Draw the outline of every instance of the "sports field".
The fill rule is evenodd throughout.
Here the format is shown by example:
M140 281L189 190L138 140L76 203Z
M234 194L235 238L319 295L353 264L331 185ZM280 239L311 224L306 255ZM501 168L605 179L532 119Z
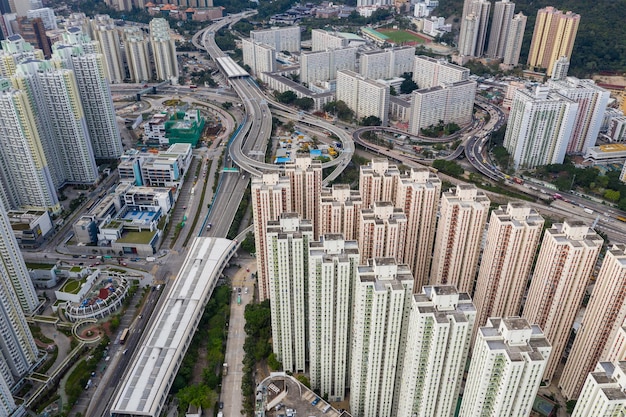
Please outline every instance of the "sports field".
M389 40L397 44L409 44L426 43L426 39L422 38L411 33L407 31L402 30L388 29L377 29L377 31L389 37Z

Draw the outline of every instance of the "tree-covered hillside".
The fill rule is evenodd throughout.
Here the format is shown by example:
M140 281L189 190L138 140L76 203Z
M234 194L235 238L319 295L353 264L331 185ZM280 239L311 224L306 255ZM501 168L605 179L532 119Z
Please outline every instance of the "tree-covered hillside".
M534 27L537 10L547 6L553 6L565 11L570 10L581 15L581 21L571 60L570 75L584 76L597 71L626 71L626 25L624 19L626 12L626 0L512 0L516 5L516 13L522 11L528 18L520 62L525 64ZM460 17L463 5L463 0L439 0L440 7L433 14L448 17L455 15Z

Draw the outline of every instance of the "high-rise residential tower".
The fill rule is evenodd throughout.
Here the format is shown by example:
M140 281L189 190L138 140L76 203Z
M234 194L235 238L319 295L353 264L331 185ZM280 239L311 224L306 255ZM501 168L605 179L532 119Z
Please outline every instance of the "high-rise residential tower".
M356 241L346 241L341 234L325 234L320 240L309 244L308 309L308 329L309 373L312 387L327 395L331 401L343 401L348 380L350 343L352 316L352 302L359 258L358 245Z
M414 57L413 79L418 85L419 89L424 89L438 86L444 83L452 83L469 80L470 69L450 63L444 59L437 59L421 55Z
M249 39L242 39L242 51L244 64L249 66L252 73L259 75L265 72L274 72L276 69L276 50L269 45L253 41Z
M481 243L490 203L488 197L473 185L467 184L459 184L455 188L443 193L441 199L440 214L436 234L430 278L432 284L454 285L461 292L473 293L476 272Z
M521 203L509 203L506 207L501 207L492 211L487 232L485 247L483 251L478 275L474 300L477 311L477 327L485 324L488 317L505 317L519 315L523 297L526 291L530 272L543 228L544 220L535 210Z
M56 171L60 176L57 180L57 188L64 183L85 184L94 184L98 178L98 174L88 127L83 106L80 99L80 93L74 71L70 69L54 69L52 61L29 61L18 66L17 74L13 77L13 82L18 88L38 97L33 99L38 103L37 112L49 126L52 136L52 146L47 146L47 157L49 162L58 155ZM66 139L72 137L72 142Z
M268 221L277 221L281 213L292 211L291 192L289 179L276 173L271 174L265 174L260 178L252 178L251 185L251 194L256 255L257 261L257 277L259 292L259 297L261 301L270 298L270 293L267 265L267 246L266 229Z
M106 78L105 63L102 54L92 52L92 42L86 37L79 43L75 43L73 39L81 39L76 36L70 36L69 31L77 31L79 28L70 28L64 37L63 42L58 42L53 45L53 61L58 61L62 67L73 70L76 80L80 100L82 104L95 158L100 159L118 159L123 152L123 148L109 85Z
M149 51L149 44L144 32L139 28L134 26L124 27L124 33L123 40L129 71L131 81L137 83L146 82L152 78L152 69Z
M337 32L333 32L327 31L323 29L313 29L311 32L312 51L318 51L325 50L329 48L345 48L349 46L349 39L341 35Z
M554 63L561 57L566 56L570 60L581 16L570 11L564 12L552 6L538 10L528 58L528 66L539 69L545 69L547 74L551 74Z
M300 26L288 26L286 27L275 27L270 29L260 30L254 30L250 31L250 36L253 41L266 44L270 46L277 52L285 51L292 52L300 52L301 30Z
M589 373L587 377L579 398L573 411L572 417L605 416L618 416L626 414L626 362L621 361L617 362L599 362L594 371Z
M441 181L437 175L425 168L413 168L405 175L400 176L397 181L397 188L395 194L395 207L403 209L407 220L405 249L403 259L411 268L415 280L414 287L418 291L428 280L428 275L435 235L438 205L441 193Z
M487 57L492 58L503 58L508 40L510 27L514 14L515 4L507 0L500 0L495 3L487 52Z
M272 328L273 349L277 359L283 364L283 369L293 372L305 372L307 341L307 325L306 316L307 306L308 258L309 242L313 241L313 227L311 221L300 219L298 213L282 213L278 221L268 221L267 226L267 256Z
M333 184L331 188L322 188L320 203L320 218L318 230L319 237L328 234L342 234L346 240L356 240L358 233L358 224L359 215L362 205L361 194L356 190L351 190L349 185L339 184Z
M152 51L152 55L156 72L156 78L159 80L168 80L174 78L178 78L179 74L175 43L170 34L170 28L168 22L163 18L155 18L150 21L150 43Z
M459 54L463 56L474 57L479 57L483 55L485 46L486 36L491 3L485 0L474 0L469 3L469 7L468 14L461 20L461 28L459 38Z
M604 241L591 229L582 223L573 222L560 224L555 224L545 232L531 282L524 308L523 317L532 323L539 325L552 345L552 353L543 376L543 380L551 380L564 352L575 319L583 299L592 272Z
M575 123L578 107L578 103L556 92L545 86L537 86L534 92L524 89L520 89L515 91L505 136L504 145L512 156L515 168L529 169L542 165L563 163L567 148Z
M321 161L312 159L311 157L302 157L298 156L292 161L285 164L285 175L289 179L291 195L292 210L300 215L300 217L311 221L313 225L315 238L318 239L318 232L320 201L322 186L322 166Z
M452 286L425 286L420 294L413 294L402 377L400 383L400 392L397 405L397 417L448 417L454 414L468 355L476 311L468 294L459 292Z
M519 60L527 18L524 14L520 12L513 17L509 25L508 34L504 51L503 60L501 64L503 68L508 70L511 69L519 64Z
M400 388L400 379L402 372L412 294L413 290L413 278L407 265L398 265L393 258L368 259L367 265L359 266L355 288L351 354L350 395L350 405L352 414L364 417L390 417L394 412Z
M564 369L559 380L559 386L567 400L577 399L588 373L592 371L599 359L606 357L612 347L612 343L624 322L626 315L626 245L614 245L611 249L607 250L590 299L584 314L582 324L577 333L574 342Z
M337 100L343 100L354 112L356 118L360 119L365 117L374 116L380 118L382 126L386 126L388 121L390 93L390 89L389 85L373 80L366 79L359 74L352 71L344 70L337 71Z
M399 263L404 263L404 251L406 243L406 237L407 219L403 210L395 207L392 202L376 202L368 209L361 209L359 217L359 227L358 238L361 260L364 264L369 258L394 258Z
M310 86L327 81L336 79L338 70L347 70L354 71L356 64L357 48L344 48L340 49L329 49L321 51L302 52L300 56L300 81Z
M107 80L111 83L122 83L126 77L122 57L120 38L117 27L109 15L95 15L92 21L93 31L96 39L100 44L100 49L104 59L104 67Z
M26 91L13 89L10 79L0 79L0 118L3 122L0 127L0 161L3 168L0 172L0 192L1 206L10 209L22 208L49 211L53 213L60 213L61 207L56 192L57 186L54 181L45 151L44 144L51 146L51 139L42 128L43 118L37 116L37 109Z
M384 158L374 158L366 165L360 166L359 183L359 189L362 199L362 208L370 208L374 202L381 201L391 201L395 202L395 194L398 181L400 177L400 172L396 165L389 164L388 160Z
M563 96L572 100L578 104L575 122L568 142L567 151L568 154L584 154L588 148L595 145L599 135L604 115L610 96L609 91L595 84L594 80L586 79L579 79L575 77L566 77L562 79L553 79L548 81L547 85L554 90ZM566 64L561 61L559 64L563 66Z
M0 205L0 320L1 325L0 350L0 379L11 387L32 368L40 355L25 318L25 313L34 313L38 302L34 288L20 252L7 215L4 209Z
M15 74L18 64L27 60L32 59L43 60L44 56L42 51L34 48L31 44L25 41L21 35L13 35L4 40L1 41L2 48L0 50L0 76L5 77L10 77Z
M388 79L401 76L405 73L410 73L413 71L415 52L415 47L409 46L393 48L383 50L363 52L360 56L360 73L363 77L371 79Z
M485 326L478 329L477 337L472 352L472 357L459 414L460 417L493 416L506 416L529 417L551 349L550 344L538 326L529 324L526 320L518 317L507 318L490 318Z

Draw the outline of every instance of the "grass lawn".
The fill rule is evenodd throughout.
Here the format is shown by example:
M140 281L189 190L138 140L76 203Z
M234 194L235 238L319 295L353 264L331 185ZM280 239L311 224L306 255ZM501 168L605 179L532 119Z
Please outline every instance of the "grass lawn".
M49 270L55 265L51 264L39 263L30 262L26 262L26 265L28 269L38 269Z
M153 231L146 230L148 231L134 232L126 232L123 237L117 240L118 243L143 244L149 244L153 240L154 236L157 232Z
M408 42L412 42L423 43L427 42L423 38L416 36L408 32L402 30L386 29L377 29L378 32L382 33L387 36L388 36L391 41L397 44L402 44Z
M86 279L83 279L78 281L76 280L71 280L66 283L62 288L61 291L64 292L73 294L77 294L81 287L86 281Z

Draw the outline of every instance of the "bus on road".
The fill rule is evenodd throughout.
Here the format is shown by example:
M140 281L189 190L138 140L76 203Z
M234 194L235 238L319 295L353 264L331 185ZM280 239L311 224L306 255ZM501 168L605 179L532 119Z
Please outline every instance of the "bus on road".
M129 332L129 328L125 328L122 333L122 334L120 338L120 344L124 344L128 336Z

